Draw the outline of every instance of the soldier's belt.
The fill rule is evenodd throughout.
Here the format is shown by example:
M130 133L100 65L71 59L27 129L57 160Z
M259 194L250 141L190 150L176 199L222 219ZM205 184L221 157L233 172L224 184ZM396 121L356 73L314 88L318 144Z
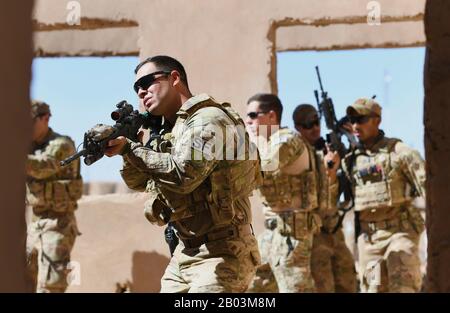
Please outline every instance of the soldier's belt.
M266 218L264 222L265 229L266 228L270 230L274 230L277 226L278 225L277 218Z
M339 213L337 212L335 212L335 214L328 216L322 216L322 223L321 232L325 234L328 234L333 231L333 229L337 226L339 219ZM342 228L342 224L338 227Z
M370 234L375 232L378 230L387 230L395 228L399 228L403 222L408 220L408 216L407 212L402 212L400 215L391 219L374 222L360 221L361 232L364 233L368 233Z
M246 225L231 226L213 231L202 236L197 237L189 239L180 239L183 243L186 248L197 248L203 244L219 240L230 239L251 234L253 234L252 228L250 224L244 224Z
M300 214L305 216L305 219L308 212L285 211L282 212L277 212L278 216L267 218L265 219L264 224L266 228L270 230L274 230L275 228L283 226L283 224L287 224L288 225L294 229L295 220L295 216Z

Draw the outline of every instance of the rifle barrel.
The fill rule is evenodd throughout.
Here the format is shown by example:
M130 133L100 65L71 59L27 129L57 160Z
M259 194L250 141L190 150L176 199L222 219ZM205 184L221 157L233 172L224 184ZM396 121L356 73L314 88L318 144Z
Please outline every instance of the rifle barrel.
M324 91L322 83L320 74L319 69L319 67L317 66L315 66L316 71L318 78L321 91L323 93Z
M84 156L87 151L88 150L84 149L79 152L61 161L60 164L61 166L65 166L69 164L75 160L82 156Z

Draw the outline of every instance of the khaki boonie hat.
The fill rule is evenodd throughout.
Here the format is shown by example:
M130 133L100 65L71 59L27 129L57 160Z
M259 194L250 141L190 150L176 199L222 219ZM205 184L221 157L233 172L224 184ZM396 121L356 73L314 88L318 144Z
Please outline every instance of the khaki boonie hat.
M294 121L295 123L299 123L301 124L309 122L319 118L319 115L315 107L309 104L300 104L294 111Z
M347 115L372 115L374 114L380 117L381 117L381 113L382 109L380 105L375 101L373 99L363 98L359 98L351 105L347 107L346 111Z
M51 113L49 105L42 101L34 100L32 100L31 103L31 112L32 118L43 115L48 113L49 114L51 115Z

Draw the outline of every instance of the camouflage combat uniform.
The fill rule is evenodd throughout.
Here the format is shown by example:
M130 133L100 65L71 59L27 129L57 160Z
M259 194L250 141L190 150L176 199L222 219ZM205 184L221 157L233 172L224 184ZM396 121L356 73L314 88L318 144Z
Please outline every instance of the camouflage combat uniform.
M339 186L338 181L330 185L324 164L324 156L322 151L316 151L316 162L318 170L319 180L318 186L319 190L319 213L321 217L323 226L320 233L314 235L311 262L311 268L317 292L356 292L357 287L355 267L353 257L345 242L342 226L338 228L335 233L332 233L338 222L337 199Z
M77 200L82 196L82 180L80 174L80 164L78 159L65 167L60 167L59 162L75 152L74 142L68 137L60 135L49 129L48 133L42 143L33 145L27 161L27 169L26 196L27 204L32 207L31 222L28 227L27 252L29 271L37 292L64 292L68 285L67 276L70 271L67 265L70 261L70 254L76 238L79 234L74 213L77 207Z
M313 237L315 233L319 232L321 225L320 217L317 213L318 203L317 175L313 149L303 141L297 133L286 128L282 128L270 136L266 151L261 150L261 161L264 174L264 183L259 189L264 201L265 224L266 230L257 238L262 258L262 264L258 269L256 275L249 288L249 292L314 292L315 288L310 266Z
M345 158L343 166L353 183L355 199L355 210L360 230L360 234L358 238L359 262L359 272L361 291L366 292L416 292L420 290L421 284L420 262L418 252L419 237L424 228L424 222L417 208L412 205L413 195L425 196L425 175L424 162L417 151L410 148L399 140L385 137L381 130L377 141L370 149L360 148L356 149Z
M258 159L249 160L249 140L242 120L228 104L219 104L205 93L191 98L183 104L178 112L176 121L168 137L171 147L157 152L140 144L129 141L123 152L124 165L121 173L124 180L130 188L148 193L149 198L145 205L145 214L148 220L154 224L163 225L170 221L175 228L180 241L161 280L161 292L244 292L253 277L260 260L257 244L250 224L252 219L249 198L261 177ZM245 149L245 154L237 153L239 147Z

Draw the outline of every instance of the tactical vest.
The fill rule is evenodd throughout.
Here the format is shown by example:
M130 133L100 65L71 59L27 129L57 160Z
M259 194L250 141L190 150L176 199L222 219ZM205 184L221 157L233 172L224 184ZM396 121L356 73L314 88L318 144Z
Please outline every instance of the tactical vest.
M81 198L83 190L83 183L80 174L80 164L78 159L69 165L61 168L57 173L45 179L36 179L32 177L27 177L26 190L26 200L27 204L33 207L33 212L36 214L49 210L56 212L73 212L77 207L77 200ZM54 145L59 145L69 140L73 146L72 140L68 137L62 136L52 131L46 143L41 146L41 150L44 151L50 148Z
M225 160L220 160L210 175L190 194L182 194L170 191L162 185L158 186L154 180L149 180L146 189L150 198L145 205L145 215L150 222L162 225L168 222L179 221L199 214L203 211L209 210L214 226L230 225L236 213L234 206L237 199L250 196L252 192L262 180L259 164L259 160L248 160L248 148L249 140L248 135L245 131L246 160ZM176 146L176 140L182 136L181 132L185 127L194 113L206 107L215 107L221 109L231 120L235 126L240 126L245 129L244 122L228 103L219 104L206 95L196 96L196 101L189 106L182 108L174 126L171 137L172 146ZM246 213L251 216L250 212Z
M401 206L410 204L412 200L410 193L408 191L409 185L398 166L395 166L392 156L393 156L395 145L401 140L393 138L384 138L380 140L386 140L386 144L375 153L368 154L359 149L356 150L353 157L352 180L354 184L355 202L355 210L359 211Z
M298 175L289 175L278 170L276 171L268 171L264 173L263 185L259 189L265 200L265 204L271 208L277 208L278 210L289 209L308 211L315 210L318 206L318 195L315 158L313 149L306 144L305 143L309 157L309 169L304 171ZM287 134L288 136L292 131L283 128L278 131L281 135ZM293 207L293 202L294 198L300 198L300 207ZM286 145L290 143L282 143ZM296 144L292 142L291 144Z

